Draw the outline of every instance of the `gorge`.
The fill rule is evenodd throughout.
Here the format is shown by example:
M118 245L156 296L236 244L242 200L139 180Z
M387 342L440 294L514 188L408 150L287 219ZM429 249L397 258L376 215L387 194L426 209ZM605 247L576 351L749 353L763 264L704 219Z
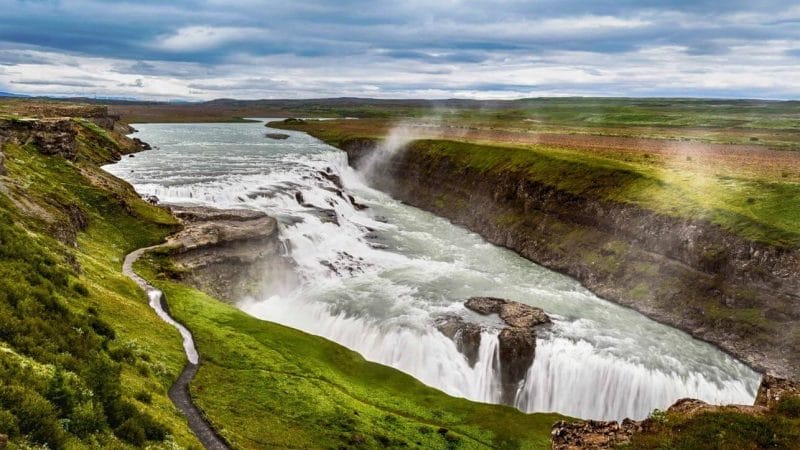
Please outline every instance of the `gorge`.
M478 315L462 307L465 300L477 296L501 297L540 307L552 317L553 323L537 332L535 358L518 388L507 402L524 411L552 411L583 418L600 419L645 418L654 408L665 408L681 397L693 397L712 403L753 403L761 375L714 347L647 318L638 313L602 300L573 280L532 263L438 217L403 204L369 187L363 174L348 167L346 154L301 133L291 132L289 140L265 140L261 123L242 124L138 125L140 139L158 148L106 168L131 182L140 194L157 196L164 203L246 208L265 212L279 221L279 234L292 260L296 277L274 277L237 303L248 313L329 338L361 353L368 359L400 369L449 394L492 403L502 402L501 374L497 363L499 324L495 317ZM452 314L482 326L480 345L474 365L459 351L455 342L435 329L435 318Z

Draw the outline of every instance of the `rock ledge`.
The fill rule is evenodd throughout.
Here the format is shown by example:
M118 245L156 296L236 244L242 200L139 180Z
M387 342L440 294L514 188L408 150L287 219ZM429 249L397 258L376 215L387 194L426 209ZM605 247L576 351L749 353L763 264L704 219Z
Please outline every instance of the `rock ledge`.
M536 343L536 326L551 323L550 318L541 309L513 301L489 297L472 297L465 302L465 308L483 315L497 314L506 326L502 328L498 336L502 391L502 403L513 404L516 393L534 359ZM464 354L471 366L477 362L483 328L477 324L465 321L462 317L452 315L439 318L436 322L437 329L455 342L459 351Z

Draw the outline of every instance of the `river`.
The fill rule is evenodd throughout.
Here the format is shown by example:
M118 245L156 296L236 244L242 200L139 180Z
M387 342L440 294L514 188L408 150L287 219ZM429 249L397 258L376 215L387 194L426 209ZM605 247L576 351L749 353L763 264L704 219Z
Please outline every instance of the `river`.
M367 359L392 366L450 394L484 402L500 402L500 389L495 322L466 311L462 302L471 296L491 296L510 299L542 308L555 320L552 326L539 331L535 359L515 397L514 406L526 412L552 411L586 419L643 419L655 408L664 409L681 397L694 397L710 403L753 404L761 375L714 347L626 308L598 298L574 280L537 265L439 217L404 204L367 186L360 175L348 166L345 154L303 133L290 132L287 140L266 139L263 123L228 124L139 124L136 136L158 148L106 167L108 171L130 182L142 195L156 195L162 202L257 209L280 219L280 236L296 266L296 282L271 283L264 298L243 299L238 306L249 314L325 337L361 353ZM434 329L434 319L446 314L457 314L486 323L478 362L471 367L452 341ZM367 209L356 208L348 197L337 195L333 176L319 176L323 171L340 177L346 192Z

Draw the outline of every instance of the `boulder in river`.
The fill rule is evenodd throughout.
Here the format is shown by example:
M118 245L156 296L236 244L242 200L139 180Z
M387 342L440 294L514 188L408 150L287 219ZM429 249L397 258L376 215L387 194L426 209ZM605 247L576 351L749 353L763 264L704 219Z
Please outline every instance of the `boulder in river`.
M453 315L440 317L436 321L436 327L440 332L454 341L459 351L466 356L470 366L474 366L477 361L480 347L482 329L478 324L467 322L461 317Z
M340 189L344 189L343 186L340 176L330 172L323 171L319 171L318 174L324 178L332 182L336 187Z
M265 137L276 140L284 140L289 139L290 135L282 133L267 133L266 132Z
M505 325L498 335L502 393L502 403L512 404L518 388L534 360L536 344L536 326L551 323L550 318L541 309L513 301L488 297L472 297L465 302L466 308L483 315L497 314ZM477 324L465 321L462 317L452 315L439 318L436 322L437 329L455 342L459 351L463 353L472 367L477 362L483 328Z
M490 297L472 297L465 302L465 306L471 310L484 315L491 314L498 314L503 321L508 325L512 327L531 327L552 322L545 312L541 309L513 301Z

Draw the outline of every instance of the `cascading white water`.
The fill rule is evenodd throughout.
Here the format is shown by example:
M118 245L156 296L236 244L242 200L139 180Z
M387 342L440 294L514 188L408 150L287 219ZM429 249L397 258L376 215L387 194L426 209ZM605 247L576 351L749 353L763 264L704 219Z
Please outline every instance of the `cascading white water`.
M287 141L266 140L262 124L186 124L182 125L140 125L140 138L161 148L107 167L111 172L131 181L141 194L156 195L164 202L203 204L221 207L247 207L265 211L281 220L281 234L296 264L300 283L272 291L268 298L246 299L239 306L251 314L329 338L362 354L368 359L398 368L448 393L480 401L497 403L501 397L495 319L475 316L461 305L467 297L482 295L509 298L543 308L555 319L551 328L540 331L534 362L517 394L514 405L525 411L555 411L583 418L603 419L642 418L655 408L665 408L681 397L694 397L713 403L752 403L761 376L724 353L681 332L659 324L639 314L600 299L573 280L529 262L435 216L402 204L366 186L359 175L346 166L346 155L306 135L291 132ZM477 363L472 368L450 339L435 330L433 319L444 314L458 314L486 322ZM347 193L339 193L331 175L340 176ZM355 207L346 194L369 206L365 211Z

